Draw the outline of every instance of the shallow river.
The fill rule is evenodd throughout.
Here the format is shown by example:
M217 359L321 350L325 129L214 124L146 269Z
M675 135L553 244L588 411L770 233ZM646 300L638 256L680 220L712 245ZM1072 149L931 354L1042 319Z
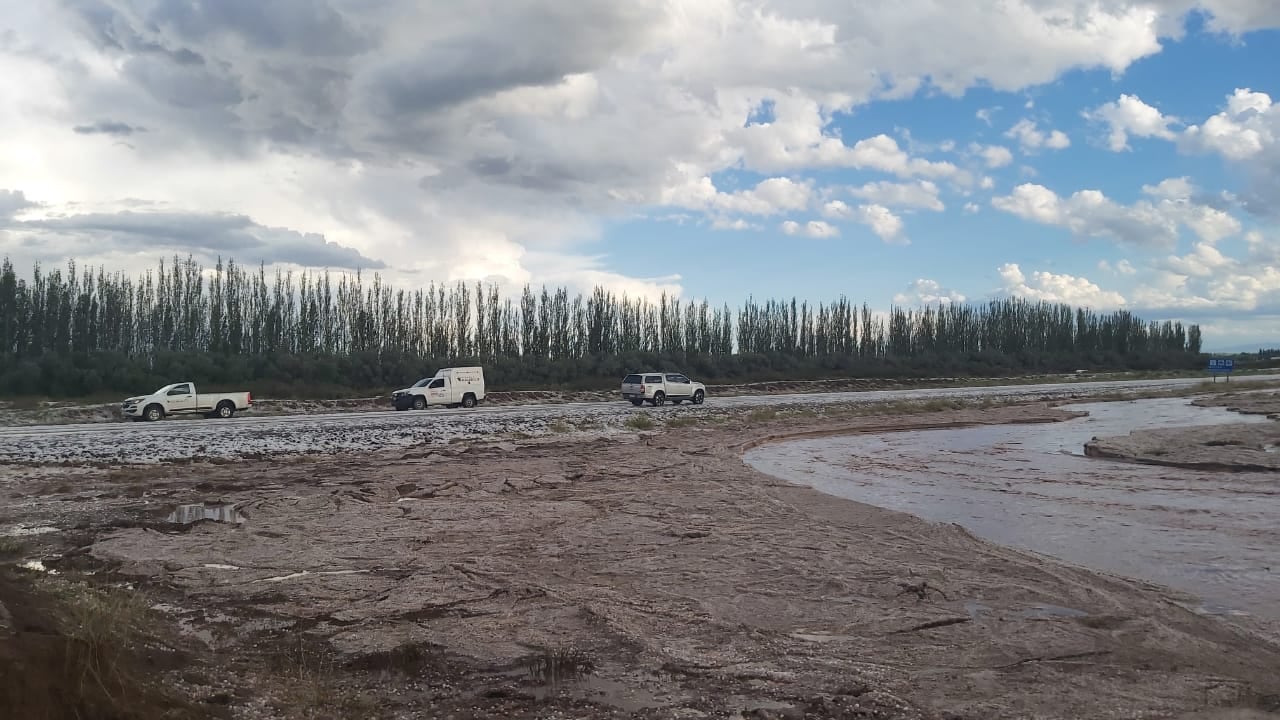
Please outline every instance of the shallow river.
M749 451L745 460L756 469L782 479L814 487L822 492L943 522L955 522L979 536L1116 574L1148 580L1194 594L1202 600L1201 612L1217 614L1247 614L1280 621L1280 479L1273 473L1207 473L1086 458L1082 445L1094 436L1121 435L1135 429L1241 422L1271 422L1264 418L1193 406L1184 398L1065 405L1091 413L1088 417L1052 424L994 426L812 439L765 446Z

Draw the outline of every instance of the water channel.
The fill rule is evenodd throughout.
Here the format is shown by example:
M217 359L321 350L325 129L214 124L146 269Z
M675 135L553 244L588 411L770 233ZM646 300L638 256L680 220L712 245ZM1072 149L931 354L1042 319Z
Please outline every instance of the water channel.
M862 435L794 441L755 448L745 460L759 471L830 494L936 521L957 523L986 540L1027 549L1104 571L1152 581L1193 594L1202 600L1200 611L1212 614L1247 614L1280 622L1280 480L1275 473L1211 473L1086 458L1082 445L1095 436L1122 435L1134 429L1273 421L1216 408L1194 407L1185 397L1069 405L1064 408L1090 412L1089 416L1061 423L995 426Z

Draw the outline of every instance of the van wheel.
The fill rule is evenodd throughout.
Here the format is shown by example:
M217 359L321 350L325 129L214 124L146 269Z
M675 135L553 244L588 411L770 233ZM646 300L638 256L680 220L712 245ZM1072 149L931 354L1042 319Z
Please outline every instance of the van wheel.
M657 392L651 402L651 404L655 407L661 406L665 404L666 397L663 392Z
M144 411L144 418L148 421L153 421L151 422L162 420L165 416L165 412L162 406L158 404L154 404L147 407Z
M475 407L477 403L476 398L473 394L467 393L464 397L462 401L462 407L470 409Z
M415 396L413 403L413 409L418 410L422 410L426 408L427 404L424 397L420 396Z
M231 418L235 413L235 409L234 404L229 401L223 401L216 407L216 413L219 418L226 419Z
M699 390L694 394L692 402L696 405L702 405L705 399L705 395L703 391Z

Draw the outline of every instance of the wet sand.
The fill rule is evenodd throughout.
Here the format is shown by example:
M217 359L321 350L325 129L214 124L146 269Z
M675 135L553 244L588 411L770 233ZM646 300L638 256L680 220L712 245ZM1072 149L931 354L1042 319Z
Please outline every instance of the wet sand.
M1060 420L1071 415L1039 404L891 417L850 418L790 416L766 422L741 420L648 433L431 447L379 456L348 455L125 469L5 468L0 483L0 526L24 525L30 556L67 579L88 576L95 583L126 583L145 596L163 621L182 628L199 660L180 679L193 698L215 698L225 717L682 718L1054 718L1229 717L1195 712L1280 706L1280 648L1240 625L1188 611L1185 599L1143 582L1108 576L978 539L960 528L821 494L756 473L740 460L746 449L790 437ZM548 684L545 667L591 668L585 677ZM210 511L179 506L207 502Z

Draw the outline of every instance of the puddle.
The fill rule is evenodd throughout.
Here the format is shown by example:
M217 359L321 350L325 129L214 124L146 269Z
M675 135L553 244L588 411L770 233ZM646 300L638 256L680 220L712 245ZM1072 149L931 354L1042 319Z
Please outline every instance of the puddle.
M60 531L57 527L49 526L27 526L19 525L0 532L0 537L20 537L51 533Z
M260 579L252 582L281 582L308 576L312 575L321 576L335 576L361 574L369 572L368 570L350 570L318 571L314 572L305 570L288 574Z
M228 503L211 504L206 503L180 505L168 515L167 521L176 524L189 524L203 520L209 520L222 523L239 524L247 520L247 516L239 511L234 504Z
M1094 436L1122 435L1137 429L1275 421L1216 408L1196 407L1183 397L1122 402L1067 405L1064 409L1088 411L1091 415L1060 423L974 427L800 440L753 449L743 459L758 471L835 496L911 514L931 521L957 524L990 541L1064 559L1072 563L1168 586L1197 596L1206 607L1280 620L1280 571L1280 525L1274 520L1278 494L1273 475L1222 474L1086 458L1082 446Z
M1089 613L1071 608L1047 604L1039 604L1020 611L1019 616L1026 618L1057 618L1061 617L1072 618L1087 617Z

